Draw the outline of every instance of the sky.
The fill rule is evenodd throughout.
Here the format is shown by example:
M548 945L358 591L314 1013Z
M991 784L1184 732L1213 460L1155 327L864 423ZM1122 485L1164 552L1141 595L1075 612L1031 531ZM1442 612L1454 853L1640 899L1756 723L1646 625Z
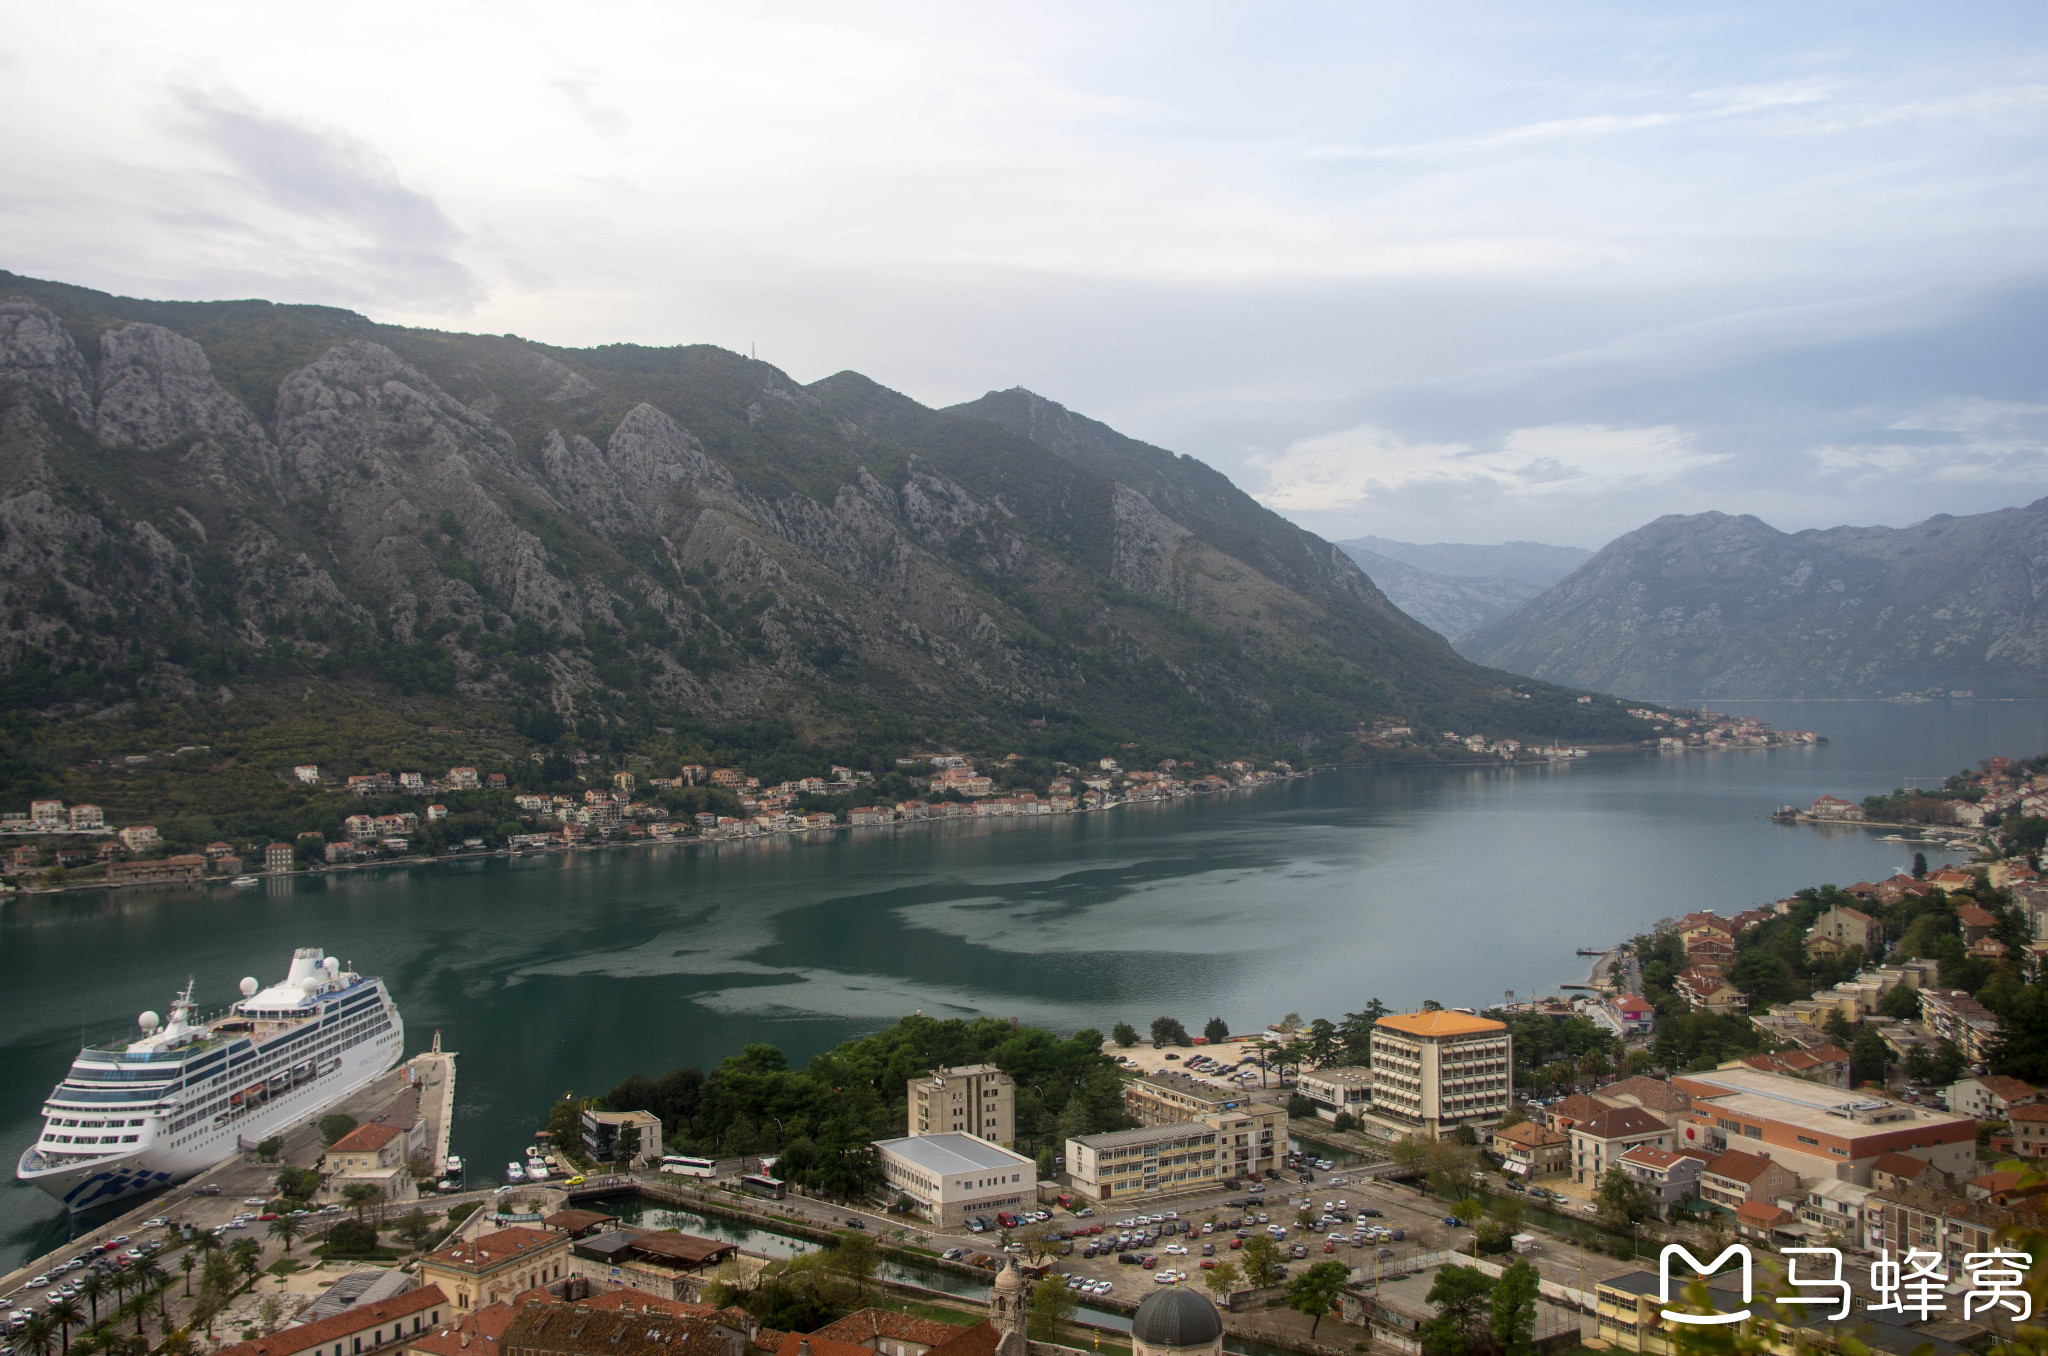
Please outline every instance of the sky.
M136 296L322 302L398 323L525 336L554 344L711 342L758 354L804 382L850 368L935 406L1018 385L1219 468L1267 505L1325 536L1597 546L1664 513L1750 512L1785 530L1985 511L2048 496L2048 6L2005 4L738 4L42 4L0 0L0 267Z

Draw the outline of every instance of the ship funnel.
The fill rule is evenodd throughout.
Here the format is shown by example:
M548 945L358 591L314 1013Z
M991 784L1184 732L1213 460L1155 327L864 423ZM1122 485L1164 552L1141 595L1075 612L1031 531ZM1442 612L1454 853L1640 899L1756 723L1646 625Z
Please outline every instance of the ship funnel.
M241 979L238 989L244 998L254 997L259 991L260 985L256 978L252 976Z
M160 1017L155 1011L143 1011L138 1018L138 1025L144 1032L153 1032L160 1026Z

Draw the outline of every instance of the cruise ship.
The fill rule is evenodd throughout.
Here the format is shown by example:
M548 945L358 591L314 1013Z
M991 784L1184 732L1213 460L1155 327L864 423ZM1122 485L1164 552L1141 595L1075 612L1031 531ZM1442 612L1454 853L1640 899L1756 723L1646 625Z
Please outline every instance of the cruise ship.
M191 983L177 996L165 1022L153 1011L140 1014L138 1040L83 1048L43 1107L43 1132L19 1160L17 1177L50 1193L75 1212L107 1205L202 1173L239 1150L305 1121L395 1066L403 1053L403 1020L381 981L348 971L317 948L299 948L284 980L265 988L253 977L241 980L241 1000L211 1019L197 1016Z

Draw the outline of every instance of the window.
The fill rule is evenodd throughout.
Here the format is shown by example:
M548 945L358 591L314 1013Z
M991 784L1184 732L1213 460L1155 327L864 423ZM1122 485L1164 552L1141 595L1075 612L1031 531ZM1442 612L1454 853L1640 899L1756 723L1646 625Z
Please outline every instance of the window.
M1819 1146L1819 1141L1815 1138L1804 1135L1797 1135L1798 1143L1814 1146Z

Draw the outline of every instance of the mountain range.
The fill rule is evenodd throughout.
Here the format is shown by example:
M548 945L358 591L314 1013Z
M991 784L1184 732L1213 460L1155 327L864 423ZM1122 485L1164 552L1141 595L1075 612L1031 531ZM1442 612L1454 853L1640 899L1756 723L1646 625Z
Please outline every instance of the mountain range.
M1453 641L1512 612L1592 557L1592 551L1515 540L1495 546L1453 543L1417 544L1376 537L1362 537L1337 543L1404 612Z
M348 691L387 702L439 700L545 740L748 728L831 745L941 737L979 742L1138 739L1217 749L1352 729L1369 720L1599 739L1619 717L1473 664L1391 602L1342 550L1267 511L1207 465L1134 440L1020 388L933 410L851 371L803 385L771 365L710 346L561 348L518 338L404 329L324 306L142 301L0 272L0 659L8 708L64 715L197 694Z
M1507 616L1460 637L1459 650L1480 662L1553 682L1657 700L1923 695L2040 696L2048 684L2048 498L2026 506L1970 516L1937 515L1906 528L1850 527L1783 533L1754 517L1711 513L1665 516L1614 541L1568 577Z

